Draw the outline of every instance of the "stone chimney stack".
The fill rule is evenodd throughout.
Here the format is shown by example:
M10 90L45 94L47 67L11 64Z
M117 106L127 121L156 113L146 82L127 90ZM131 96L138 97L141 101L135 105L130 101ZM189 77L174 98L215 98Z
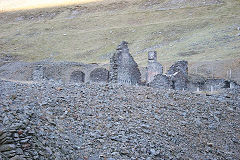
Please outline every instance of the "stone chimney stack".
M149 51L148 54L148 62L151 62L149 63L153 62L157 62L157 52L155 51Z
M162 75L163 71L163 69L162 65L158 62L157 61L157 52L155 51L149 51L148 54L148 63L146 77L146 83L148 84L153 81L155 76L159 74Z

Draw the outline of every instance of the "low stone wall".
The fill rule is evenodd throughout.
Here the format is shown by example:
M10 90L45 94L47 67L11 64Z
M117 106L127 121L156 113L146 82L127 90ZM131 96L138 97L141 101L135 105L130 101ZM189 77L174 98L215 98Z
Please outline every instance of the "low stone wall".
M70 82L78 83L82 83L85 82L85 73L79 70L75 70L77 71L73 71L71 74L70 78Z
M93 82L105 82L105 83L109 82L109 71L107 69L103 68L97 68L93 70L90 74L90 81Z
M156 75L153 81L149 83L149 86L155 88L168 89L172 89L172 82L168 76L159 74L160 75Z

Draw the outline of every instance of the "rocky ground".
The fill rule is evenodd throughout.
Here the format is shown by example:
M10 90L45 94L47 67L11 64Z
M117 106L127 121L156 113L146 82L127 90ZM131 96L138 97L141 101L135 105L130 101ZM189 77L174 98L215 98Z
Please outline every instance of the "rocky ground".
M105 159L109 160L120 159L226 159L239 159L240 145L240 90L224 90L214 95L185 92L181 92L170 90L157 90L153 88L138 86L123 86L108 84L62 84L54 82L32 83L23 83L6 81L0 80L0 159L55 159L62 160L64 159L83 160L87 159L92 160Z

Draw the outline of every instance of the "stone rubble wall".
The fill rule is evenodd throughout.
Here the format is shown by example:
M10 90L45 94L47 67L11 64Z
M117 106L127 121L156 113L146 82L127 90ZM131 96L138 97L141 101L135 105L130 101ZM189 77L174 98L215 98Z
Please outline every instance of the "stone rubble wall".
M15 110L13 109L5 110L5 115L0 115L4 117L2 123L4 126L0 125L0 159L3 160L36 160L40 158L40 157L44 158L44 153L40 154L41 150L34 148L39 147L37 137L35 137L36 131L33 127L33 125L32 127L34 114L30 108L27 112L27 110L18 108L20 109ZM7 113L11 113L12 114L7 114Z
M149 86L154 88L167 89L172 89L172 82L168 76L167 75L163 75L159 74L155 76L154 80L149 83Z
M90 81L93 82L103 82L108 83L109 81L109 71L107 69L103 68L97 68L93 70L90 74Z
M76 70L72 72L70 78L70 82L79 83L84 83L85 81L85 73L79 70Z
M178 90L187 90L188 76L188 62L186 61L179 61L177 62L171 66L167 73L167 76L168 74L171 78L171 82L172 80L173 86L172 84L173 89Z
M183 60L182 61L178 61L170 67L168 71L167 72L168 75L171 75L177 72L181 72L185 75L188 75L188 62Z
M124 41L118 46L116 53L111 57L110 62L110 82L114 83L125 84L135 85L141 83L141 74L138 68L138 66L129 52L128 45L128 43Z
M147 68L147 72L146 76L147 75L146 79L146 83L149 83L153 81L155 76L159 74L161 75L163 72L163 68L161 64L157 62L149 62Z
M198 82L194 82L190 80L188 82L187 89L190 91L216 91L229 88L232 89L236 89L240 87L240 85L238 84L234 81L222 79L205 79Z

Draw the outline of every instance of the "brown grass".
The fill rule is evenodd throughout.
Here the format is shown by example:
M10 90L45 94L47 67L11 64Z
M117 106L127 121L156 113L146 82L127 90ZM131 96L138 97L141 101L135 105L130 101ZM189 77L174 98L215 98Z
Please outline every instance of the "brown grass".
M108 63L110 54L114 52L117 45L123 40L128 41L131 52L136 60L141 66L145 66L147 62L147 50L155 50L158 52L158 60L165 65L168 65L175 61L184 59L194 64L199 62L235 59L240 59L240 33L237 29L240 25L240 4L239 0L226 0L222 3L204 6L194 6L190 3L184 4L179 8L163 10L163 6L169 5L168 0L149 3L144 0L139 1L133 0L118 1L114 0L105 0L100 2L94 3L82 4L57 8L49 8L33 10L9 12L0 14L0 19L1 23L0 28L0 53L22 56L27 61L38 61L48 58L52 58L56 60L73 61L79 61L87 63Z

